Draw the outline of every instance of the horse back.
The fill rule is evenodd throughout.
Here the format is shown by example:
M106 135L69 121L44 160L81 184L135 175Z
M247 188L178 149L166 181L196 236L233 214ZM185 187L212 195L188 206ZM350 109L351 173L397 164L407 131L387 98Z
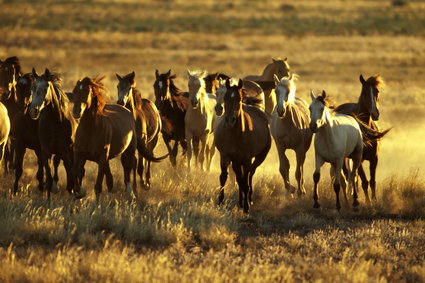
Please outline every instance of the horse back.
M350 115L352 116L356 114L357 108L357 103L346 103L339 105L335 110L335 112L341 114Z

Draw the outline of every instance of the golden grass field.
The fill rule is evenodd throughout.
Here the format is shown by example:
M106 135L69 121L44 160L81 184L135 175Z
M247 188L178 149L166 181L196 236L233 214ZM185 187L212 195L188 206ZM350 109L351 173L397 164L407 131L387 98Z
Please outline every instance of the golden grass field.
M362 208L356 213L346 206L338 213L335 209L335 197L329 181L329 166L323 168L320 188L322 209L318 212L312 208L313 144L309 152L305 167L307 196L292 199L286 194L278 169L278 158L274 146L254 178L254 205L247 216L237 206L237 188L228 181L225 205L217 207L219 180L217 153L212 171L207 173L196 170L187 176L183 161L175 171L166 160L152 167L152 189L139 189L139 199L130 201L125 198L122 171L118 161L111 161L118 192L109 203L105 197L97 204L94 197L93 185L97 167L90 162L86 167L85 187L90 194L79 203L71 199L64 189L49 202L37 191L35 177L35 155L28 150L19 195L11 197L12 175L0 176L0 282L67 282L71 281L130 282L248 282L425 282L425 188L423 163L425 159L425 4L420 1L307 1L205 1L173 0L163 1L6 1L0 1L0 58L16 55L20 57L24 73L35 67L40 73L47 67L63 74L65 90L71 91L76 80L85 76L105 75L111 101L116 101L116 72L123 74L135 71L138 85L146 97L153 98L154 71L166 72L170 68L178 75L177 84L183 89L187 88L186 68L215 70L237 77L260 73L273 57L288 57L292 71L299 74L297 95L309 101L309 90L324 90L333 95L336 104L358 100L361 85L358 78L361 73L366 77L379 72L387 83L380 95L380 127L393 128L382 142L378 172L378 201L371 207L365 206L363 190L359 191ZM162 139L155 155L166 153ZM60 185L65 183L62 167ZM291 169L292 184L296 180Z

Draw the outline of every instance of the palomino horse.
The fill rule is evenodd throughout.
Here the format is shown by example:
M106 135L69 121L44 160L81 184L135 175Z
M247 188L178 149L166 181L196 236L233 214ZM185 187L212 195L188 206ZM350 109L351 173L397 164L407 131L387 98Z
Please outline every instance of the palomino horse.
M265 111L269 120L276 104L275 96L273 94L274 74L280 79L283 77L290 75L290 67L286 57L284 60L278 59L272 59L272 63L268 64L263 71L262 75L258 76L259 75L254 75L246 76L243 80L249 80L257 82L271 82L271 88L263 88L265 97Z
M298 185L298 195L306 193L304 186L304 172L303 167L307 151L311 144L312 134L309 128L310 119L309 115L308 106L302 99L295 97L296 88L295 81L298 75L292 74L288 77L283 77L280 81L277 76L274 77L276 86L275 90L277 103L272 115L270 123L270 130L275 142L279 157L280 165L279 170L284 182L285 187L292 195L295 191L295 188L289 184L289 171L290 165L285 153L286 149L291 149L295 151L296 155L296 162L297 162L295 175Z
M13 128L13 120L15 116L18 111L17 107L16 84L18 80L21 75L21 68L19 58L15 56L7 58L5 61L0 60L0 100L8 110L8 114L10 121L11 128ZM13 157L14 150L14 146L12 140L10 140L13 136L9 136L9 141L5 148L4 168L6 173L13 168L13 164L14 156Z
M221 169L220 182L221 188L219 198L219 204L224 200L224 188L228 175L227 170L230 162L236 175L237 182L239 186L239 204L247 213L252 202L252 179L257 167L264 161L271 146L271 138L269 130L267 118L264 112L257 108L252 106L244 105L242 102L243 97L242 92L243 83L240 79L237 86L231 86L229 79L226 82L226 93L224 97L224 119L221 119L214 133L215 140L215 144L220 153L220 163Z
M75 177L74 186L74 191L79 198L85 196L85 191L81 186L82 181L78 176L84 171L84 167L86 160L92 161L98 163L98 174L96 179L95 188L96 198L98 201L102 190L102 183L105 175L109 193L113 191L113 178L109 164L109 160L121 154L121 161L124 172L124 180L127 193L130 193L132 188L135 195L137 194L136 171L137 161L135 157L135 153L137 148L137 140L134 116L130 111L121 105L113 104L106 104L106 89L101 81L103 78L85 78L77 82L73 90L74 105L73 110L73 115L76 119L80 119L75 138L74 153L74 173ZM133 187L130 181L132 170L133 172Z
M44 74L39 76L33 68L32 74L35 79L33 86L32 100L28 110L31 118L38 121L38 132L41 148L41 154L44 167L46 171L46 184L48 199L54 187L55 188L50 168L50 162L52 155L57 155L63 162L67 176L67 191L72 194L73 183L72 164L72 150L74 135L77 124L73 118L68 107L68 100L61 86L61 78L56 74L51 73L47 68Z
M185 134L187 145L187 167L190 171L190 166L192 154L192 146L193 148L196 162L200 164L201 170L203 170L203 163L206 155L207 155L206 168L209 169L215 150L214 146L210 145L210 142L213 138L214 109L216 100L214 95L206 93L204 77L205 77L206 73L205 71L192 71L188 70L188 83L190 104L186 111L185 120Z
M27 148L34 150L37 157L38 169L36 175L39 184L38 187L40 191L43 191L43 165L39 135L38 130L38 120L33 120L30 116L27 110L31 100L31 92L35 79L31 72L21 76L18 80L16 85L17 105L19 111L15 116L13 122L13 127L11 130L11 135L13 136L15 163L15 171L14 194L16 194L18 190L19 180L21 178L23 171L23 164L25 153ZM60 157L56 156L54 158L54 169L55 173L53 179L53 187L56 187L58 182L58 168L60 161Z
M382 79L379 75L372 76L365 80L361 74L360 77L360 81L362 85L361 93L357 103L346 103L341 105L336 108L336 112L348 115L356 116L361 121L373 129L379 132L379 128L376 121L379 119L379 109L378 105L379 101L379 91L384 83ZM364 146L362 161L368 160L370 164L370 181L368 181L361 163L359 167L358 173L362 181L362 186L367 202L370 203L368 192L368 187L370 183L372 194L372 199L376 201L376 170L378 162L378 155L380 142L377 139ZM388 130L383 132L388 132Z
M161 118L156 106L152 102L147 99L142 98L140 91L136 88L135 75L135 71L122 77L116 73L116 76L119 81L117 86L118 92L118 99L117 104L122 105L131 111L134 117L136 125L136 133L138 138L138 142L143 142L151 153L151 155L158 142L159 136L162 127ZM141 179L142 185L150 186L150 171L151 161L147 159L147 169L145 175L145 181L143 178L143 171L144 169L142 156L139 152L138 169L137 167L138 173Z
M4 151L7 144L8 139L10 131L10 121L8 115L7 108L0 101L0 161L3 159Z
M348 171L348 180L353 189L353 208L359 206L357 190L354 184L355 175L360 164L363 150L363 141L361 129L356 119L348 115L335 115L329 108L329 102L326 96L326 92L322 90L322 94L316 97L311 93L312 102L309 107L311 120L310 125L310 129L315 135L314 139L315 155L315 171L313 175L314 183L314 208L319 208L318 195L318 183L320 179L320 169L325 162L331 163L331 175L334 175L334 189L336 196L336 207L339 211L341 207L339 196L340 186L343 186L343 192L346 199L346 180L342 172L344 161L346 157L352 158L353 162L352 170Z
M153 86L156 98L155 103L160 113L162 122L162 130L161 130L163 138L169 152L171 164L176 167L176 161L178 150L178 144L180 144L183 150L183 155L186 151L185 128L185 116L188 105L188 93L180 91L180 89L175 85L174 80L177 75L171 75L171 70L163 74L159 74L157 69L155 73L156 80ZM174 145L170 144L174 139Z

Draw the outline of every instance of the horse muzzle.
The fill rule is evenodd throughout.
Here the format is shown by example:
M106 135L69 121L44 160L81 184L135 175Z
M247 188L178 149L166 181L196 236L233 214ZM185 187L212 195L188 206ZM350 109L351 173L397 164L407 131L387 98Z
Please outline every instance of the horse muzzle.
M371 117L373 121L378 121L379 119L380 114L379 111L375 111L371 112Z
M196 109L198 106L199 102L195 100L191 100L192 109Z
M277 111L278 117L281 119L284 117L286 112L285 109L279 108L278 106Z
M29 117L30 115L31 119L36 120L39 118L41 112L39 108L40 107L29 107L28 111L29 113Z
M220 105L216 105L215 108L216 115L219 116L219 117L223 115L223 107Z

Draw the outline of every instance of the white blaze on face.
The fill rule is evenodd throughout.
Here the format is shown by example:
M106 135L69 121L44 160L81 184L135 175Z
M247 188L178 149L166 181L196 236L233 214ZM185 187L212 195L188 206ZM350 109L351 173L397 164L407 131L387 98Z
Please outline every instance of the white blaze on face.
M82 90L83 90L83 85L81 83L79 89Z
M284 109L282 109L286 98L288 94L288 92L287 88L281 85L279 85L277 89L278 93L278 106L280 109L278 110L282 111Z
M158 84L160 90L161 90L163 86L163 82L161 81L159 81Z

